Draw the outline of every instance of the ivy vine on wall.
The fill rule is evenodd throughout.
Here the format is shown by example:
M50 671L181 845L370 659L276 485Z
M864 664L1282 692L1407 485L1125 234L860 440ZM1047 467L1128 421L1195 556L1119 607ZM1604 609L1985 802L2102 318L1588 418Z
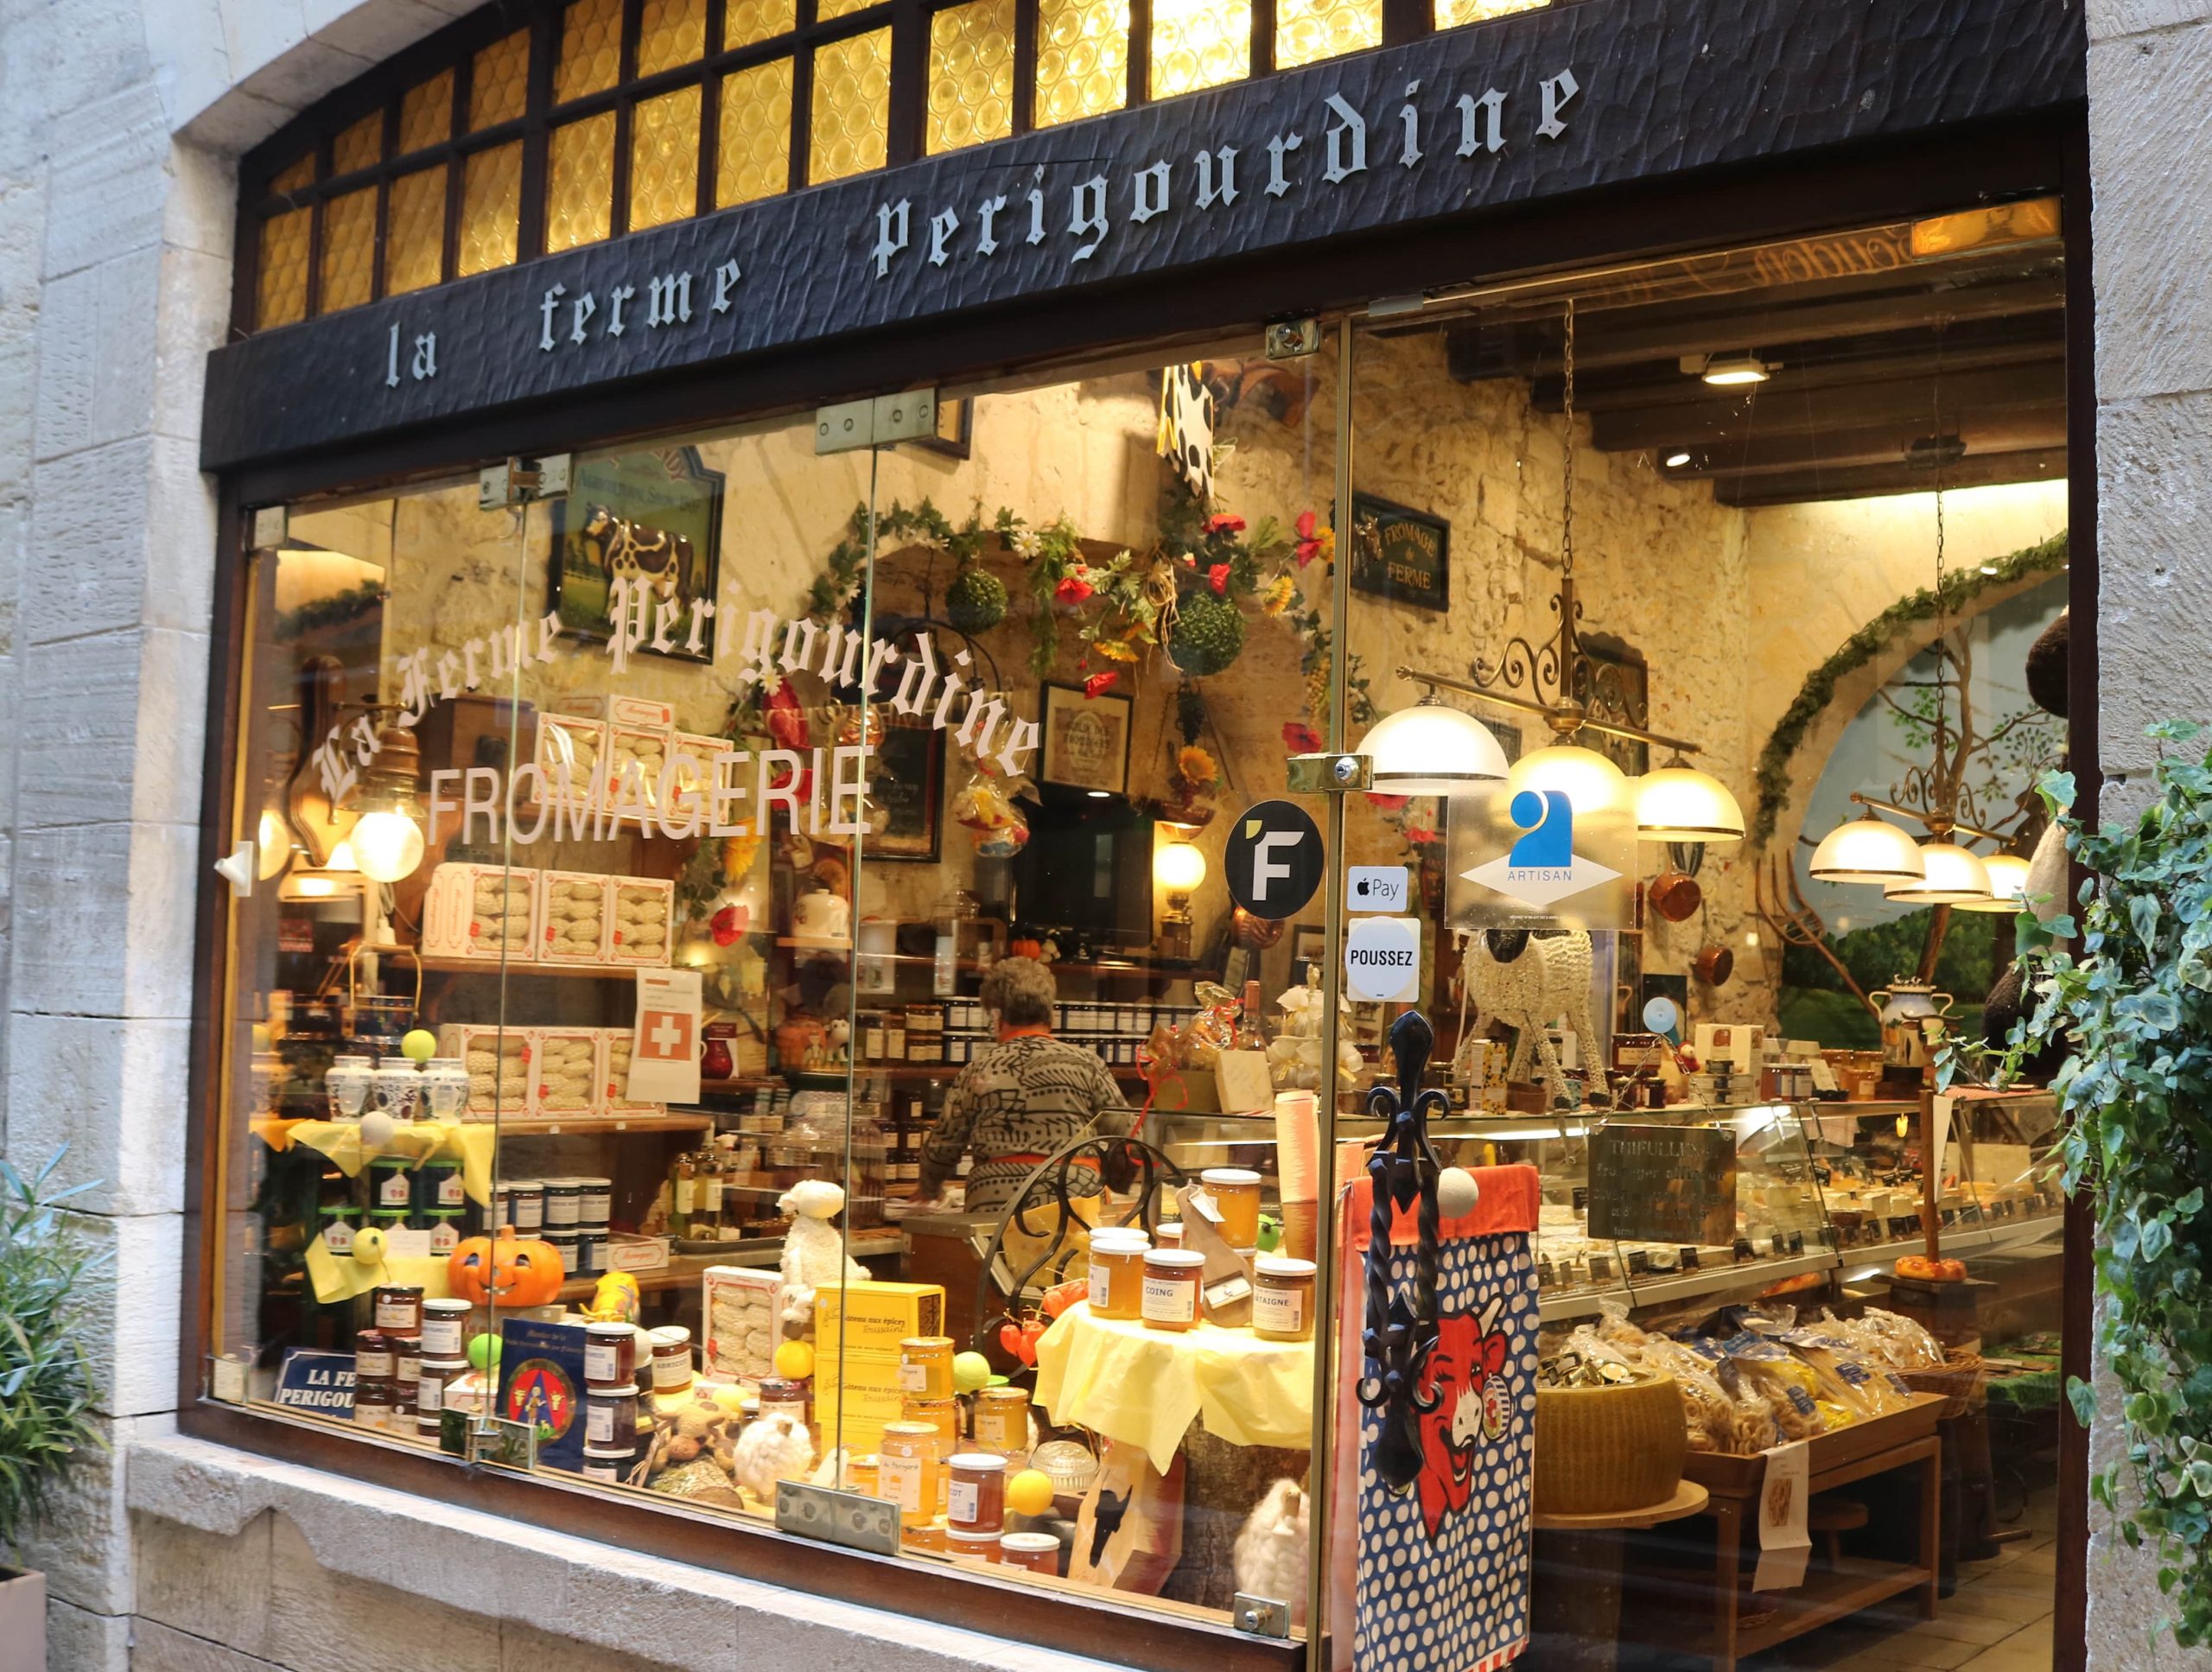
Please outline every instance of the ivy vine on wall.
M1834 701L1838 683L1891 646L1910 626L1936 618L1939 601L1936 588L1925 588L1901 598L1854 632L1834 653L1807 676L1795 700L1779 720L1759 754L1755 773L1757 800L1751 834L1755 843L1764 844L1773 836L1782 810L1789 804L1789 765L1814 723ZM2067 535L2063 531L2044 542L2012 553L1980 568L1950 574L1944 580L1940 604L1946 615L1961 615L1964 606L1989 588L2005 586L2027 575L2063 569L2068 559Z

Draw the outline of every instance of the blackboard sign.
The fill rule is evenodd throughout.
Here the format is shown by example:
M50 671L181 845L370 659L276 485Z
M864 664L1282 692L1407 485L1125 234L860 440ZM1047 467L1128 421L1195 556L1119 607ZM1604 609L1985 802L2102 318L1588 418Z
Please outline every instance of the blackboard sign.
M1587 1235L1593 1238L1726 1246L1734 1241L1737 1220L1735 1134L1729 1128L1608 1122L1590 1137L1590 1189Z
M1351 586L1358 590L1440 612L1448 608L1448 521L1374 496L1353 494Z

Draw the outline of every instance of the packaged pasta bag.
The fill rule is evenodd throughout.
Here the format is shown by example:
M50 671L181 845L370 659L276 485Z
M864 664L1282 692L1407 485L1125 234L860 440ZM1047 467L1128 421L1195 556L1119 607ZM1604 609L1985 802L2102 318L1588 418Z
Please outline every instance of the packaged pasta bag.
M1629 1320L1627 1304L1617 1298L1608 1296L1600 1300L1600 1319L1597 1325L1583 1326L1593 1330L1599 1338L1618 1347L1632 1356L1653 1338Z
M1638 1363L1648 1371L1673 1377L1682 1399L1689 1446L1693 1451L1725 1452L1734 1450L1738 1437L1737 1405L1713 1375L1712 1364L1683 1345L1667 1337L1647 1335L1637 1352Z
M1846 1342L1864 1357L1899 1371L1941 1369L1946 1365L1944 1349L1923 1326L1912 1319L1884 1309L1867 1307L1858 1319L1841 1319L1825 1311L1817 1326L1821 1332Z
M1911 1391L1895 1373L1884 1365L1869 1364L1846 1342L1813 1330L1794 1330L1778 1339L1817 1374L1828 1394L1864 1417L1884 1415L1909 1407Z
M1850 1425L1856 1414L1825 1389L1817 1373L1777 1340L1745 1332L1724 1344L1724 1350L1746 1383L1769 1398L1777 1426L1785 1440L1809 1439Z

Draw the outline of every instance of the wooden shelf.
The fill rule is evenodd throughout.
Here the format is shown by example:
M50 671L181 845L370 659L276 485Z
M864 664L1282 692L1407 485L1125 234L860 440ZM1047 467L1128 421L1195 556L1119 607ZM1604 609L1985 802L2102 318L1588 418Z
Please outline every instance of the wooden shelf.
M502 965L497 959L480 959L456 957L423 957L420 962L425 973L524 976L599 980L632 978L639 970L670 968L664 964L626 963L571 963L513 961ZM409 951L412 949L381 949L388 956Z
M749 1238L730 1243L726 1251L711 1254L674 1254L666 1268L632 1273L641 1294L654 1294L695 1285L707 1268L715 1266L774 1267L779 1262L782 1238ZM901 1253L906 1246L905 1234L894 1227L872 1229L852 1233L848 1244L852 1257L864 1259ZM565 1303L590 1299L596 1287L600 1274L570 1280L563 1285L556 1299Z
M503 1118L495 1122L499 1138L641 1132L678 1133L711 1130L715 1123L713 1115L673 1110L666 1115L560 1116Z

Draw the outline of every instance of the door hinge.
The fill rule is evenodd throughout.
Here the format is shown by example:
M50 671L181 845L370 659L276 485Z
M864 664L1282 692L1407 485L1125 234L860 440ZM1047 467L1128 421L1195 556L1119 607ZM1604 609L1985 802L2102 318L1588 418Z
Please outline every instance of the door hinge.
M571 455L559 454L532 459L512 457L480 471L479 486L480 508L486 511L514 508L531 502L565 497L570 489Z
M1232 1599L1232 1624L1236 1631L1253 1636L1285 1639L1290 1635L1291 1607L1287 1602L1238 1593Z
M1321 328L1318 318L1308 317L1294 320L1272 322L1266 326L1264 334L1264 355L1269 361L1284 361L1309 356L1318 353L1321 343Z
M1287 757L1287 789L1293 794L1345 793L1369 789L1372 780L1371 757L1357 753L1322 752Z
M938 400L934 388L867 398L822 407L816 412L816 453L820 455L907 441L933 438L937 434Z

